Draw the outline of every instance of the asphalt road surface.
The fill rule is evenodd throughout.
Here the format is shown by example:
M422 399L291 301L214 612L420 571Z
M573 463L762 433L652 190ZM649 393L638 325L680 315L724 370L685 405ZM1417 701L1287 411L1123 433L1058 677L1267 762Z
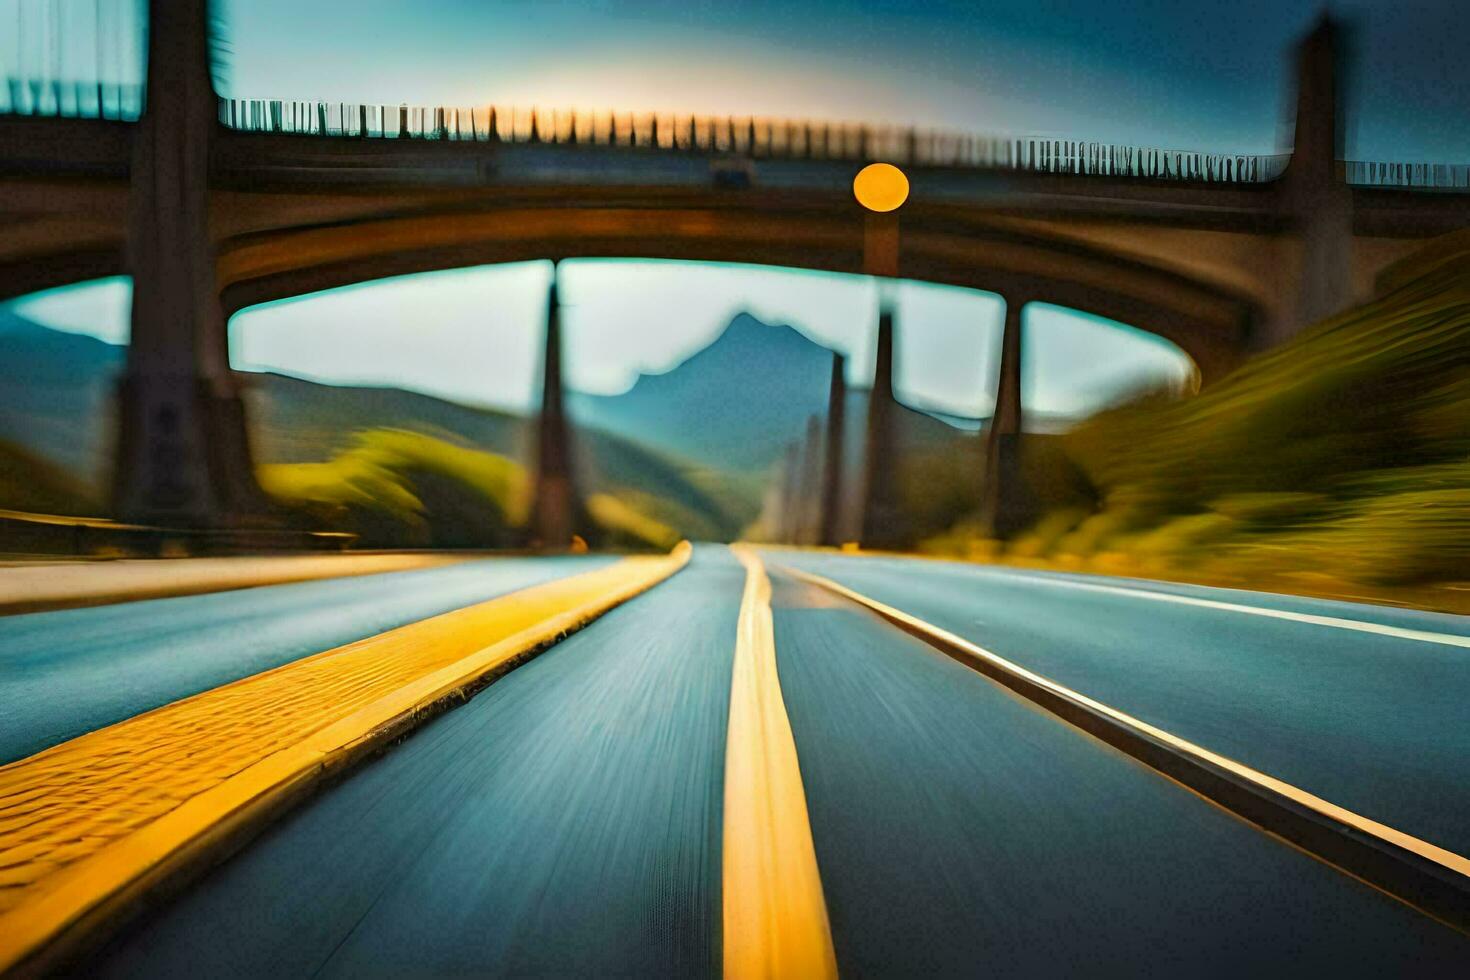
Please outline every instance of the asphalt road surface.
M960 636L1074 690L1342 806L1460 854L1470 852L1470 618L1347 603L1085 576L1062 576L937 561L771 552L767 562L813 571ZM1251 610L1331 618L1363 630L1256 613ZM1371 631L1376 626L1423 635Z
M611 562L611 557L489 559L429 569L307 582L0 618L0 765L21 758L60 742L216 686L421 619Z
M1233 676L1256 676L1257 706L1244 694L1196 700L1212 731L1232 730L1231 706L1270 722L1264 741L1299 735L1311 744L1352 733L1327 710L1296 717L1321 691L1283 693L1277 683L1319 684L1332 670L1256 672L1313 646L1305 623L1024 582L985 584L940 564L772 554L775 643L782 691L796 745L838 965L847 976L1464 976L1470 940L1286 845L1019 699L864 610L778 573L779 562L802 562L869 592L884 586L926 619L947 613L987 646L1041 671L1090 660L1063 647L1110 643L1117 659L1064 679L1097 698L1220 685ZM700 547L687 570L587 627L313 799L101 952L87 970L111 976L498 975L694 976L720 973L723 774L730 679L743 572L724 549ZM1372 659L1344 629L1319 626L1355 669ZM1396 664L1439 654L1432 643L1377 648ZM1195 725L1183 734L1209 745L1191 711L1161 703L1154 709ZM1251 669L1195 662L1244 656ZM1116 687L1087 689L1086 680L1113 677ZM1169 653L1139 662L1151 641ZM1407 759L1421 778L1441 770ZM1022 654L1052 650L1044 664ZM1272 642L1268 627L1294 633ZM1282 758L1315 758L1273 747Z
M693 976L718 973L720 961L720 857L725 726L743 570L727 553L700 549L686 570L508 675L466 705L438 719L392 752L296 813L111 952L94 969L122 976L296 976L433 975Z

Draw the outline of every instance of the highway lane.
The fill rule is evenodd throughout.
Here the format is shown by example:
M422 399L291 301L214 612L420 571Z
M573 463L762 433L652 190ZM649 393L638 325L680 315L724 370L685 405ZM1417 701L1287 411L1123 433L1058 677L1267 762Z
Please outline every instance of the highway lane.
M720 859L726 719L743 570L724 549L700 548L685 571L583 629L302 808L98 958L87 970L113 976L470 975L689 976L720 970Z
M685 976L719 973L721 957L721 843L726 723L742 572L723 550L699 548L687 570L574 635L306 805L84 966L105 976L412 975L427 974ZM846 975L1193 976L1265 975L1456 976L1470 957L1470 941L1261 832L1013 696L865 611L777 573L773 605L779 677L796 744L838 963Z
M839 968L849 976L1454 976L1470 961L1470 940L1281 843L989 682L980 675L850 603L776 573L775 634L784 696L798 748Z
M1470 693L1470 650L1460 645L1470 625L1464 618L1360 605L1183 586L1163 587L1093 576L1056 576L928 560L770 552L769 561L816 572L958 635L1095 699L1357 812L1461 854L1470 853L1470 728L1463 723ZM1160 595L1358 621L1400 629L1443 634L1452 642L1438 643L1156 598Z
M0 764L19 759L57 743L191 695L389 629L610 562L608 557L578 557L489 559L431 569L316 581L0 618Z
M1031 581L1044 584L1055 583L1064 588L1068 582L1092 588L1102 587L1138 592L1179 596L1191 599L1248 606L1252 608L1357 620L1405 630L1424 631L1470 639L1470 616L1349 601L1143 579L1028 569L996 568L988 569L991 575L1008 576L1022 575Z

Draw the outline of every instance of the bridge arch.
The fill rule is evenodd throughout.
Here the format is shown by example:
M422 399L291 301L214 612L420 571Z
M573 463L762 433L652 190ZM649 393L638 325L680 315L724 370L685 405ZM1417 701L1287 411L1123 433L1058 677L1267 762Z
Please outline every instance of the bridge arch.
M567 206L563 204L424 214L249 234L223 242L219 247L218 276L225 316L261 303L397 275L533 259L610 257L733 262L856 274L862 272L862 226L856 219L833 217L833 209L792 207L783 209ZM1250 299L1117 254L995 225L955 222L922 213L904 219L901 278L990 291L1019 306L1034 299L1126 323L1171 341L1193 359L1206 383L1237 364L1258 311Z

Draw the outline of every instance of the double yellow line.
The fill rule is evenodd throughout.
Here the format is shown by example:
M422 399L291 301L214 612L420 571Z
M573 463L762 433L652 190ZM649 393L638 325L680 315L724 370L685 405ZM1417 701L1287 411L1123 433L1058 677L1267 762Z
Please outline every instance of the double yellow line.
M240 844L325 777L409 730L447 704L456 703L488 679L681 569L690 557L687 543L665 559L633 559L451 612L251 677L100 730L0 770L0 795L44 782L42 771L64 770L85 779L90 760L119 757L140 744L173 744L172 718L188 729L197 720L195 743L206 744L224 708L243 699L264 711L288 692L300 697L321 686L325 718L278 750L267 748L177 806L141 816L112 842L38 880L0 907L0 973L38 974L68 966L168 883L200 871ZM793 736L780 689L773 635L770 582L755 552L736 548L746 572L732 673L725 778L722 875L724 975L734 978L831 978L838 973ZM335 674L380 673L384 664L397 664L409 680L386 676L354 704L328 704ZM138 786L136 773L113 767L103 785L89 785L92 797L127 803ZM171 783L200 779L192 770L159 771ZM61 801L46 808L57 821L74 819ZM211 748L190 758L214 756L225 747ZM0 829L0 851L12 843Z
M836 962L794 740L780 689L774 642L770 583L758 555L738 545L733 550L747 572L739 616L728 721L723 830L723 965L726 978L835 978Z

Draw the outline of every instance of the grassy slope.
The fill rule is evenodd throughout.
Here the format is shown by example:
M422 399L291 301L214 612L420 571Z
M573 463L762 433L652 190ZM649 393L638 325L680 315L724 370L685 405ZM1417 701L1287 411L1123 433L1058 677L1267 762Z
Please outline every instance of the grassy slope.
M1192 400L1138 405L1105 413L1063 437L1060 444L1099 492L1095 507L1056 506L1001 555L1102 571L1346 592L1470 581L1470 241L1456 255L1397 271L1398 289L1330 320L1252 362ZM929 544L932 550L996 555L996 546L979 541L963 527Z
M24 448L0 439L0 508L55 515L82 516L96 516L101 512L92 489L63 468L46 460Z
M250 395L257 456L263 463L318 462L333 458L345 446L345 435L363 430L404 429L431 436L449 446L473 447L528 467L531 459L530 420L513 414L466 406L398 389L332 387L275 375L255 376ZM601 431L584 429L574 432L579 477L586 495L601 494L629 503L636 500L636 509L648 518L681 534L698 538L728 538L734 536L754 512L754 502L726 487L703 481L696 470L628 440Z

